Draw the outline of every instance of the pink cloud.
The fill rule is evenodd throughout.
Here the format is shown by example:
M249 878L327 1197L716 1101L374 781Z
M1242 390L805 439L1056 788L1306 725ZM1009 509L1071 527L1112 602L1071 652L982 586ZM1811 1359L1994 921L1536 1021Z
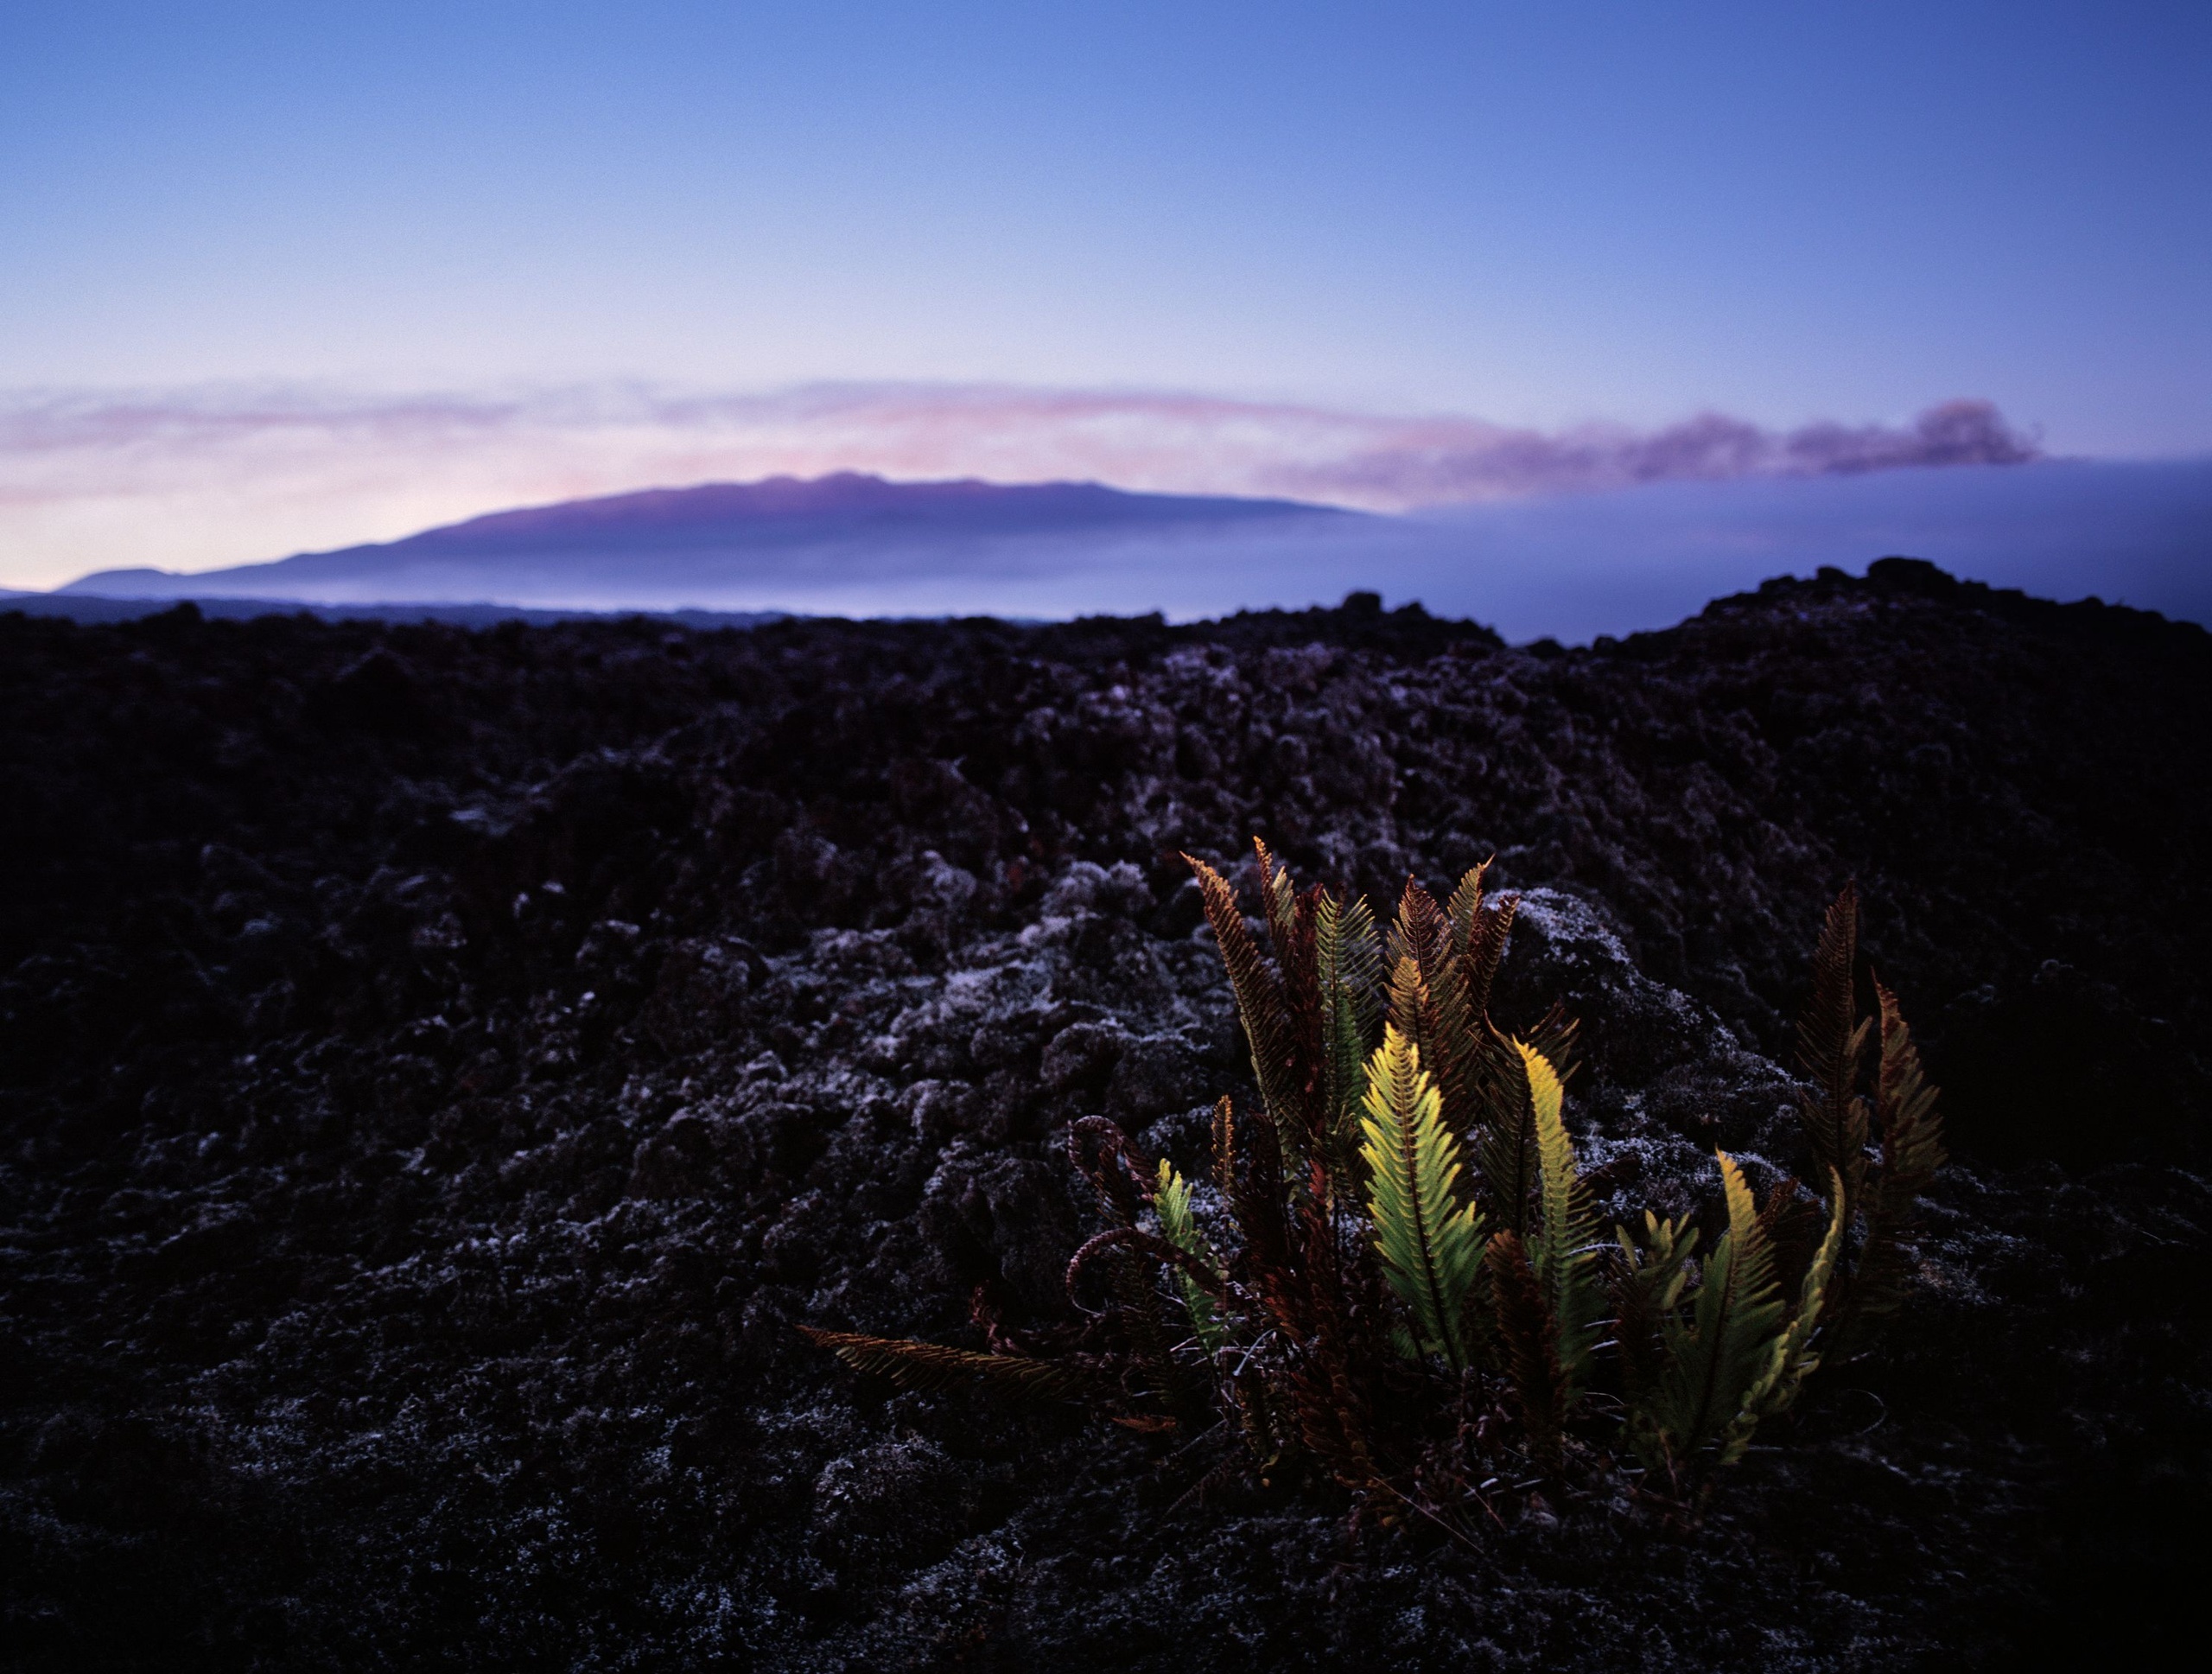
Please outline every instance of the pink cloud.
M702 394L625 386L391 397L340 391L217 389L121 395L48 391L0 399L0 585L50 585L92 568L142 563L188 570L276 557L293 551L386 538L504 506L653 486L855 469L906 478L969 475L1009 481L1081 478L1158 491L1287 495L1384 510L1587 491L1666 480L1815 474L2024 461L2037 449L1986 401L1948 401L1904 426L1821 424L1782 432L1713 413L1649 431L1597 423L1550 433L1459 417L1404 417L1193 395L959 385L818 385L766 394Z

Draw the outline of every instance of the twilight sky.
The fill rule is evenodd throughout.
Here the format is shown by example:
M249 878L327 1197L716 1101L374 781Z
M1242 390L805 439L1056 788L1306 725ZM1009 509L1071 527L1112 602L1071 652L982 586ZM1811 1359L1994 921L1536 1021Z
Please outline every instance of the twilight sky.
M1268 488L1394 505L1560 487L1557 450L1674 459L1700 414L1728 415L1740 470L1778 469L1844 435L1909 455L1918 414L1960 398L1993 403L1990 432L2069 455L2171 457L2212 448L2212 8L2195 3L678 3L0 1L0 585L42 586L112 563L197 568L373 538L524 500L812 466L1103 476L1138 487ZM1520 437L1543 456L1526 482L1504 468Z

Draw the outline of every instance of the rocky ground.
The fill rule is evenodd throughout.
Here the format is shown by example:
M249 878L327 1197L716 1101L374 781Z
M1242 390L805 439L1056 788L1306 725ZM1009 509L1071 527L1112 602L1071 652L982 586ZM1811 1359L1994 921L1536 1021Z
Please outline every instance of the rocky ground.
M1680 629L1571 652L1371 607L1198 626L788 623L707 634L644 621L486 630L166 615L109 627L0 617L0 1601L9 1665L41 1668L1485 1669L1860 1670L2179 1664L2208 1557L2212 984L2212 639L2134 612L2035 603L1896 563L1720 601ZM969 1289L989 1286L1017 1323L1059 1310L1058 1271L1088 1225L1058 1144L1071 1118L1098 1111L1191 1167L1206 1143L1194 1111L1243 1081L1227 995L1178 850L1234 860L1257 831L1307 875L1393 896L1409 872L1439 886L1488 854L1527 902L1504 981L1508 1021L1563 994L1586 1032L1570 1118L1620 1208L1691 1201L1715 1143L1790 1168L1786 1039L1821 907L1851 875L1867 897L1867 946L1929 1045L1959 1159L1936 1189L1912 1309L1882 1353L1824 1374L1688 1533L1600 1504L1529 1516L1470 1547L1255 1483L1190 1498L1192 1465L1155 1439L967 1396L894 1396L804 1343L797 1322L963 1340Z

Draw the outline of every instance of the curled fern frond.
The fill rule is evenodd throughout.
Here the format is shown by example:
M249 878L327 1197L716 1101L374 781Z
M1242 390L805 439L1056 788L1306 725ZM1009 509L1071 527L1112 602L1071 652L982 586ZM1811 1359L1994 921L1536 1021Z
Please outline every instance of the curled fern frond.
M1484 1257L1481 1219L1473 1204L1460 1199L1459 1145L1441 1119L1440 1094L1421 1064L1419 1049L1392 1023L1369 1063L1362 1156L1370 1171L1369 1203L1374 1244L1388 1281L1413 1318L1414 1344L1423 1352L1441 1353L1456 1371L1469 1363L1465 1319L1466 1298Z
M1102 1211L1118 1225L1134 1225L1151 1193L1151 1180L1143 1162L1132 1149L1119 1125L1100 1116L1081 1117L1070 1126L1067 1146L1070 1164L1092 1184L1099 1197Z
M1007 1395L1045 1400L1076 1398L1097 1392L1098 1383L1086 1370L1065 1361L1049 1361L975 1352L918 1340L888 1339L801 1326L796 1328L810 1341L830 1351L857 1372L884 1378L905 1391L936 1391L981 1381Z
M1216 1299L1227 1302L1232 1295L1228 1281L1208 1262L1165 1239L1134 1227L1113 1227L1095 1235L1080 1246L1070 1260L1065 1273L1064 1285L1072 1301L1084 1272L1098 1258L1112 1251L1127 1251L1172 1268Z

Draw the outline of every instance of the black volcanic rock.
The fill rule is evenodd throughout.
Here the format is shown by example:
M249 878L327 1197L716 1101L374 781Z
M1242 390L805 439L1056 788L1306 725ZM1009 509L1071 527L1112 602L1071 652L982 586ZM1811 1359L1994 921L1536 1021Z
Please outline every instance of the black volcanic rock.
M1722 601L1680 628L1584 651L1508 651L1481 629L1370 607L1197 625L796 622L701 634L643 621L486 630L166 614L115 627L0 616L0 1604L11 1664L27 1668L373 1667L1912 1669L2174 1659L2207 1556L2206 1157L2212 923L2212 640L2133 611L2050 605L1888 566ZM1665 1533L1630 1505L1565 1505L1467 1549L1276 1486L1208 1489L1150 1439L965 1397L911 1397L851 1377L794 1333L798 1321L961 1340L977 1284L1018 1324L1049 1314L1090 1211L1058 1150L1066 1123L1096 1111L1192 1166L1211 1094L1243 1085L1236 1025L1176 851L1235 860L1256 830L1300 871L1385 894L1494 854L1528 904L1501 990L1509 1022L1565 994L1586 1021L1589 1059L1569 1115L1617 1209L1694 1205L1718 1143L1763 1174L1796 1166L1783 1059L1821 906L1856 875L1873 959L1928 1042L1958 1131L1920 1246L1916 1304L1880 1355L1822 1372L1802 1413L1734 1474L1697 1531Z

